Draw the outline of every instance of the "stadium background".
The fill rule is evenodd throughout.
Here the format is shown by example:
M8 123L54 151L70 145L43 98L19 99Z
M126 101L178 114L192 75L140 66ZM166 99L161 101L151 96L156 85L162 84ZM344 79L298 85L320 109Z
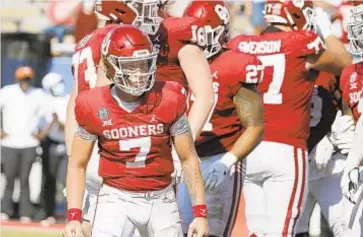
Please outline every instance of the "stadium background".
M41 88L41 79L49 72L58 72L64 79L68 94L71 89L73 81L71 70L71 62L72 52L75 42L96 27L96 18L89 9L92 0L68 0L55 0L51 1L39 0L1 0L1 87L14 83L14 72L17 67L23 65L30 65L36 72L36 86ZM61 236L61 230L64 222L65 202L60 189L58 196L57 215L59 224L54 224L46 227L35 220L30 224L23 224L15 220L1 223L1 237L46 237ZM244 1L232 1L228 2L232 15L231 35L242 33L253 34L254 28L252 23L262 16L262 11L258 9L252 12ZM35 202L39 202L41 183L41 168L31 173L30 182ZM0 182L0 191L3 196L4 178L2 175ZM20 192L16 188L14 196L15 201ZM41 155L36 163L41 164ZM255 0L255 2L263 2L263 0ZM181 2L190 0L177 0Z

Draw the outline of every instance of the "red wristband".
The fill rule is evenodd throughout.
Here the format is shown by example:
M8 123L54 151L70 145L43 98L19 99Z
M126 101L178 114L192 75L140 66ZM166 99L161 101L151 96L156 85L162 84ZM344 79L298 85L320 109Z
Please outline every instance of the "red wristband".
M194 205L193 208L193 213L194 217L202 217L207 218L208 211L207 210L207 205Z
M67 211L67 217L68 221L74 221L72 220L81 221L82 217L82 211L81 209L73 208L72 208Z

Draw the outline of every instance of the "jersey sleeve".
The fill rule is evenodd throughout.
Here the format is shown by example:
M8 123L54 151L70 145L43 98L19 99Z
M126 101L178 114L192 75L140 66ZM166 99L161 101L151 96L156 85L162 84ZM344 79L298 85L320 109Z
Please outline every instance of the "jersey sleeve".
M220 66L226 71L222 74L228 75L225 79L226 83L229 88L232 97L236 94L243 84L258 84L262 82L264 74L264 67L262 63L256 56L242 53L235 51L230 51L224 55L225 59L222 58L221 63L226 66Z
M84 97L81 95L77 97L76 101L75 112L76 120L78 124L77 130L77 134L81 137L86 140L94 141L97 140L97 135L94 134L96 133L92 131L92 128L89 121L90 121L89 115L91 114L90 111L87 111L87 107L85 102L84 101Z
M300 31L300 33L295 35L297 38L291 42L292 44L299 45L300 48L301 46L302 52L302 56L318 55L319 54L323 53L326 47L324 42L319 35L309 31Z
M186 90L178 83L174 83L175 85L174 89L174 93L177 98L176 100L175 115L173 124L171 125L169 130L171 135L173 136L180 135L184 134L190 131L188 120L186 114L187 105L186 104Z

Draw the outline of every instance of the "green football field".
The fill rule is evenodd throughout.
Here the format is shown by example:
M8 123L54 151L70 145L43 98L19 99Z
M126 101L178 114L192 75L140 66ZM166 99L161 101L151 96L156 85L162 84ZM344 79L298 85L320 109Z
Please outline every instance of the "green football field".
M33 231L29 232L18 230L1 230L1 236L4 237L60 237L63 235L60 233L55 233L39 232Z

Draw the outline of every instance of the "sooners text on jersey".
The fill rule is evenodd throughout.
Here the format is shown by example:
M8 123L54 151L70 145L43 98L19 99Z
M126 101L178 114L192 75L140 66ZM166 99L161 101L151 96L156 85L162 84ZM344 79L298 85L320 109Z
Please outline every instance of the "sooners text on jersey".
M343 95L343 99L344 103L348 105L351 109L353 113L355 120L358 120L360 116L363 111L363 63L356 63L358 64L353 64L345 68L342 73L340 81L341 88Z
M113 29L118 25L111 24L95 30L90 34L86 36L76 45L75 52L72 59L72 71L76 81L77 81L77 86L78 92L81 92L87 90L96 86L97 76L97 68L100 62L101 58L101 50L102 42L106 35Z
M212 61L211 68L213 75L213 84L215 96L215 104L201 133L196 142L196 147L199 157L205 157L226 152L231 148L242 132L243 128L238 117L233 98L244 83L249 83L256 84L261 82L263 73L263 67L261 62L255 56L242 53L231 50L228 50ZM190 95L189 104L193 102L194 97Z
M306 142L309 135L310 109L311 106L310 101L313 90L314 82L308 78L308 72L306 69L306 57L312 55L318 54L322 52L324 47L323 42L320 37L313 33L308 31L286 32L277 31L277 28L269 28L274 32L266 32L260 36L246 36L242 35L236 37L228 43L228 47L235 50L256 55L261 60L265 67L265 74L263 82L259 86L260 93L263 93L265 126L265 133L264 140L283 143L303 148L306 148Z
M314 90L311 103L311 110L310 131L310 135L308 141L308 148L310 152L316 144L331 130L331 126L334 121L336 114L340 104L336 97L335 93L336 93L338 88L337 81L335 75L325 72L319 72L318 78L315 82Z
M183 86L175 82L155 82L153 89L143 96L141 103L135 110L131 112L124 109L117 104L111 94L110 86L97 88L83 92L78 97L76 103L76 117L79 125L89 133L97 136L100 156L99 175L103 178L105 183L111 186L122 189L132 191L138 191L159 190L167 187L171 181L170 175L173 171L173 163L171 155L171 146L169 128L175 122L185 113L186 108L185 97L182 93Z

